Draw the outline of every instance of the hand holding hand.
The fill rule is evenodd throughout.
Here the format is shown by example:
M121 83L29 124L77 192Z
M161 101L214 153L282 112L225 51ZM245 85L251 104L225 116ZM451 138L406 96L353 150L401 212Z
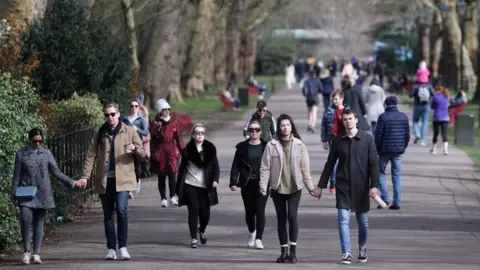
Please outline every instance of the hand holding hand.
M76 180L74 184L75 188L84 189L87 187L87 183L88 184L86 179L81 179L77 181Z
M136 132L138 130L137 126L133 126L133 127L135 130Z
M322 189L318 187L317 186L313 192L314 195L312 195L318 199L320 199L322 195Z
M264 196L268 195L267 194L266 190L260 189L260 193Z
M218 184L215 180L213 183L213 188L217 188L218 186Z
M237 186L233 185L230 187L231 191L236 191L237 190Z
M135 145L132 143L131 143L127 146L127 150L131 151L132 152L136 149Z

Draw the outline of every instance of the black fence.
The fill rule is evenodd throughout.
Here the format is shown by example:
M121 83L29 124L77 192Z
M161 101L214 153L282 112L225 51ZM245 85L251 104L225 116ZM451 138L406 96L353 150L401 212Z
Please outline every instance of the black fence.
M75 130L65 134L49 137L46 139L46 146L52 153L61 171L62 172L76 180L78 180L81 176L84 160L94 134L94 128L84 128L86 129ZM92 179L88 184L88 188L84 190L75 191L70 195L68 200L70 204L77 205L87 201L92 194Z

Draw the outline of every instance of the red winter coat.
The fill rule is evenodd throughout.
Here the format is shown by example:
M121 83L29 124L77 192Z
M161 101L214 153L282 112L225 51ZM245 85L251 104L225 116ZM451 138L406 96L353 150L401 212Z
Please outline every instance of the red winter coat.
M170 164L171 173L178 173L178 160L183 150L184 146L182 137L176 121L171 119L167 122L157 116L155 119L161 124L157 124L152 120L151 127L151 142L152 146L151 161L151 169L156 174L166 174Z

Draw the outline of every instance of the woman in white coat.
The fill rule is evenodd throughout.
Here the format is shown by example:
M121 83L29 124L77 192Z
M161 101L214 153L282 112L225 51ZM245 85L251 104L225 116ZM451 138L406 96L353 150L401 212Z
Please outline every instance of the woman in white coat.
M384 113L384 108L383 104L386 97L384 90L380 85L378 79L374 78L371 83L368 89L365 102L367 109L367 118L371 125L372 130L372 134L375 134L376 126L377 121L380 114Z
M293 88L291 87L296 83L295 70L294 66L295 65L291 64L285 69L286 71L286 83L289 90Z

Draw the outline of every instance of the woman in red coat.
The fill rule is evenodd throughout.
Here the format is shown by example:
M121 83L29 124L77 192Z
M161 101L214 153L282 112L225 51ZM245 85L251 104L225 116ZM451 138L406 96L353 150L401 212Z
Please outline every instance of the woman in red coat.
M175 193L176 181L176 175L178 171L178 160L184 147L183 140L177 122L172 120L171 109L167 101L162 99L157 102L158 113L151 125L151 140L153 152L151 156L151 169L158 177L158 187L161 198L161 206L166 208L169 204L166 195L166 178L168 177L170 196L170 205L178 206L178 200Z

